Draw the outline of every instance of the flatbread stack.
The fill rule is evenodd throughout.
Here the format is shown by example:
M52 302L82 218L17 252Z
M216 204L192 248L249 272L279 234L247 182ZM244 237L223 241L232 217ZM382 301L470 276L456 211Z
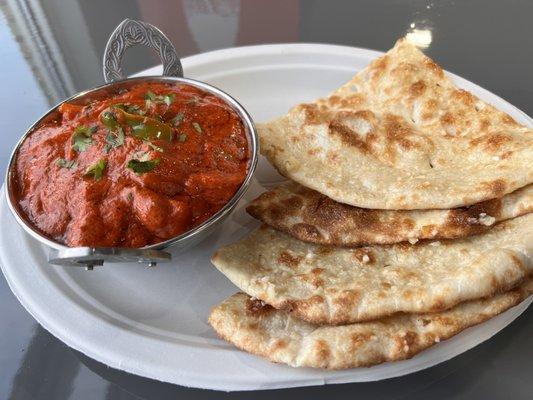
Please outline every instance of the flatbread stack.
M208 321L222 338L247 351L287 365L338 369L365 366L405 359L466 329L499 314L521 302L533 292L533 131L466 91L456 88L438 65L405 40L399 40L396 46L326 98L297 106L281 118L259 126L262 152L288 181L256 198L246 210L264 224L239 242L218 249L211 262L245 293L237 293L213 309Z

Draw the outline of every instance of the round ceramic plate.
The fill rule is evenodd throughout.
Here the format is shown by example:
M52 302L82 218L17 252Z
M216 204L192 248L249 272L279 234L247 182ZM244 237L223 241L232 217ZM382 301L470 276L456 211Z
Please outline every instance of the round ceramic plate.
M0 256L2 269L11 288L22 304L46 329L73 348L112 367L155 379L193 387L228 390L261 389L378 380L403 375L435 365L461 353L486 340L510 323L532 303L530 299L503 314L437 345L410 360L342 371L299 369L273 364L238 350L218 338L206 322L210 308L235 292L236 288L210 264L209 257L221 245L237 240L258 225L244 211L244 204L281 179L265 161L261 160L252 185L236 210L220 228L196 247L185 254L175 256L173 262L151 269L135 264L106 265L89 272L82 269L51 266L47 262L48 250L23 232L10 214L2 194L0 206ZM186 58L183 63L186 76L208 82L226 91L239 100L257 121L264 121L282 114L295 104L322 96L341 85L381 53L349 47L309 44L289 44L246 47L216 51ZM452 76L456 83L511 115L522 124L532 124L527 116L497 96L457 76ZM154 68L143 73L147 75L159 74L161 68Z

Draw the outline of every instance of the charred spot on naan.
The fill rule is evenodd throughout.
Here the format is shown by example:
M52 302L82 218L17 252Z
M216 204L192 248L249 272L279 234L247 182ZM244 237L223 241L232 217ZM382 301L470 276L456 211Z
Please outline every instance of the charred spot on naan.
M311 358L316 365L320 367L327 368L330 359L332 355L330 347L328 343L324 340L316 340L313 344L311 350Z
M246 310L247 314L256 316L260 316L269 313L275 309L268 304L261 300L256 298L248 297L246 301Z
M352 353L357 351L366 344L372 340L373 335L370 333L363 333L355 332L350 335L349 340L349 350L347 351L352 352Z
M468 235L478 234L487 231L496 221L501 216L502 208L502 200L498 198L469 206L450 210L446 222L439 229L439 237L453 238Z
M480 123L479 127L481 131L487 131L491 126L491 122L489 119L485 118L481 120Z
M410 331L400 332L393 336L394 344L392 351L395 359L403 359L408 358L414 355L418 347L419 336L416 332Z
M450 329L455 329L459 326L459 322L452 318L452 317L445 315L440 315L436 314L438 315L431 316L432 323L435 324L439 325L444 326ZM442 310L435 310L435 313L438 313L444 311Z
M425 56L424 55L423 63L425 67L439 78L441 79L444 78L444 72L442 68L435 62L430 58Z
M369 231L375 231L392 230L397 227L389 227L381 224L377 214L371 210L364 210L351 206L336 202L317 192L308 194L303 207L300 209L301 219L307 223L298 223L291 228L291 232L295 236L303 240L317 242L317 239L326 239L325 234L320 232L327 232L328 243L323 244L345 245L343 238L348 235L355 235L358 230L363 226Z
M372 145L377 139L374 131L374 127L376 123L376 117L373 112L366 110L358 111L342 111L337 113L329 125L328 133L333 136L338 138L345 144L356 148L365 153L372 152Z
M382 81L381 84L386 89L390 88L395 85L396 82L402 82L408 84L409 86L410 82L415 83L420 75L420 68L412 63L406 62L400 62L390 70L390 74L391 78L385 82ZM384 92L390 96L390 90ZM400 86L404 88L404 85Z
M302 260L302 257L293 255L287 250L281 252L277 260L279 264L283 264L291 268L295 268L299 265Z
M293 313L298 316L307 315L312 315L316 309L324 306L325 300L321 295L314 295L306 299L298 300L286 300L275 306L278 309Z
M420 116L422 120L429 120L433 119L437 115L438 109L438 105L439 105L437 101L433 99L429 99L425 101L424 101L422 106L421 109Z
M313 195L307 207L303 208L303 218L310 221L314 224L320 227L330 227L334 224L342 223L344 221L349 217L350 206L339 203L325 196L315 192L317 195Z
M329 323L333 325L341 324L349 318L351 313L354 308L356 308L361 298L361 294L355 290L343 290L338 292L332 300L331 305L332 309L330 318Z
M296 223L290 227L289 232L294 236L301 239L301 240L315 242L320 241L325 239L324 235L313 225L306 223Z
M318 246L315 251L317 255L326 256L331 254L334 252L334 248L333 247L325 246Z
M513 137L507 134L500 132L493 132L485 134L470 141L471 147L476 148L480 148L489 153L495 154L501 151L504 146L514 141Z
M287 217L296 216L298 213L305 205L302 198L299 196L295 195L288 198L282 198L271 207L278 209L281 215Z
M278 204L273 204L273 205L267 208L266 210L266 214L270 220L275 221L282 220L286 214L285 210ZM253 206L251 206L247 208L248 212L253 216L254 216L254 212L255 210Z
M415 133L412 126L405 122L405 120L396 115L390 114L386 114L384 120L384 131L385 137L389 145L396 143L404 150L410 150L417 147L420 147L419 141L415 140Z
M446 111L440 118L440 123L444 131L445 135L452 137L459 136L461 133L461 125L457 118L452 112Z
M386 54L385 56L379 58L372 63L369 69L371 71L372 75L372 79L379 79L383 73L384 73L387 68L389 64L389 58Z
M461 89L456 89L451 93L452 100L461 102L462 104L466 106L473 107L476 101L476 98L469 92L465 90Z
M482 182L479 186L479 190L487 193L487 198L499 198L503 196L506 192L507 186L507 182L502 179L497 179L495 180L486 182Z
M373 61L369 66L358 73L353 79L354 84L358 82L366 86L370 86L372 89L376 89L377 84L381 81L381 77L387 72L389 65L389 55L385 55Z
M328 98L328 103L333 106L339 108L347 108L358 109L362 107L367 102L367 98L364 94L360 93L356 93L345 97L333 96L329 99ZM336 100L332 102L331 99L335 98Z
M509 256L513 264L514 264L523 271L527 273L527 268L526 264L522 258L517 255L517 253L510 251L509 252Z
M305 274L298 275L298 278L302 281L308 283L314 287L316 289L323 287L325 282L324 281L321 276L324 271L324 269L320 268L313 268L309 273Z
M504 113L501 113L501 121L505 124L506 124L514 126L520 126L520 124L513 118L509 115Z
M442 295L435 297L430 304L428 308L429 313L430 312L440 312L445 310L450 307L449 306L446 302L443 295Z
M317 125L327 123L329 119L329 112L324 111L319 105L310 103L312 104L303 104L299 106L299 111L303 113L304 118L303 119L303 125Z
M409 86L409 93L410 97L415 98L420 96L424 93L427 88L426 84L423 80L419 80Z
M275 340L271 347L271 351L274 352L280 351L286 348L288 345L287 341L286 341L282 339L278 339L276 340Z

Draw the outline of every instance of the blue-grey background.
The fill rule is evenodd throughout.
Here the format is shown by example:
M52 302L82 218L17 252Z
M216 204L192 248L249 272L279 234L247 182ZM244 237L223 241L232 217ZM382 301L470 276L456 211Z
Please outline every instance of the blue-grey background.
M426 51L446 68L496 93L529 114L533 115L533 0L459 0L455 1L379 0L330 1L324 0L136 0L0 0L0 173L4 174L9 155L13 146L29 125L52 105L71 94L101 83L101 56L108 36L115 26L126 17L142 19L158 26L171 38L182 56L228 47L252 44L284 42L316 42L340 44L386 50L400 37L408 34L427 47ZM12 295L4 279L0 276L0 399L155 399L282 398L419 399L533 399L533 315L530 309L498 335L472 350L438 366L408 376L375 383L353 384L263 392L229 394L178 387L127 374L107 367L67 347L39 326ZM126 56L127 72L134 72L156 64L157 60L147 51L134 49Z

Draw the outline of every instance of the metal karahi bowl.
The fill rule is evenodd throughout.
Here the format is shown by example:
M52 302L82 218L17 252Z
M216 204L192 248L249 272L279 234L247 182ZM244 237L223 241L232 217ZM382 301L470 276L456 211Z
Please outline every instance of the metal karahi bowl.
M258 160L258 137L253 121L247 111L233 97L219 89L206 83L183 77L181 63L172 44L162 32L150 24L134 20L126 19L113 32L107 44L104 56L104 76L106 84L77 94L57 104L32 125L20 139L11 155L6 174L6 197L9 208L19 225L32 237L50 248L49 262L53 264L72 266L84 266L89 269L107 262L135 262L146 263L151 266L171 259L171 255L164 250L171 246L174 253L184 251L202 240L230 214L249 187ZM221 99L235 111L243 123L248 143L249 153L247 175L236 193L221 209L201 224L177 236L162 242L138 248L69 247L46 236L29 222L20 208L14 194L15 166L19 150L23 142L41 125L56 118L59 106L64 103L85 104L89 100L105 98L137 84L148 82L174 84L186 84L201 89L214 95ZM126 49L138 43L147 46L158 52L163 64L163 75L123 79L121 69L121 60Z

